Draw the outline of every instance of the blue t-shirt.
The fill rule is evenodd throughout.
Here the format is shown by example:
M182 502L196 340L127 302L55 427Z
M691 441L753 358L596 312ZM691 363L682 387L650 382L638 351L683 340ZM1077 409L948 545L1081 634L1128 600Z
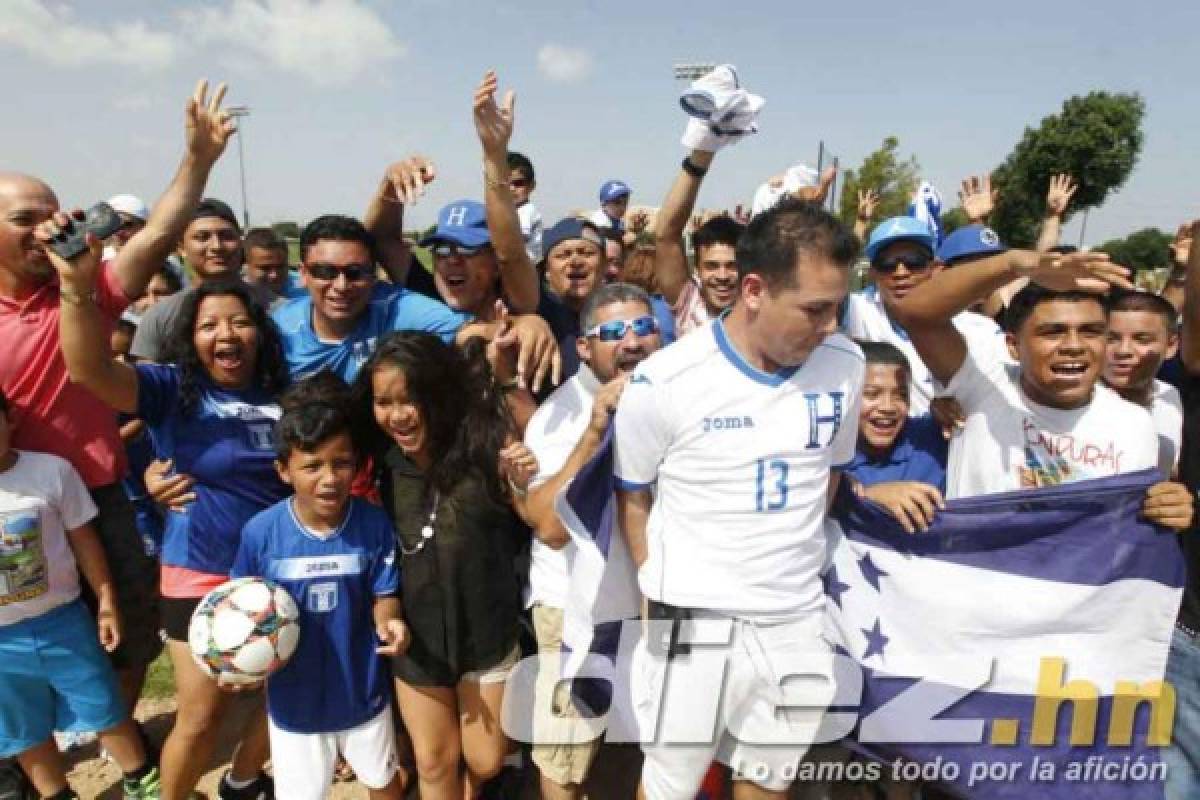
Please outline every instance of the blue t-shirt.
M199 403L191 415L183 416L180 407L180 369L170 365L140 364L136 366L138 379L138 415L150 429L158 458L174 459L174 471L192 476L196 498L183 512L169 511L166 516L161 563L211 574L227 574L234 558L243 526L251 517L287 496L289 492L276 473L273 428L282 413L277 403L260 390L228 391L205 381L201 385Z
M354 497L340 527L323 539L306 529L295 516L291 499L284 500L251 519L244 528L232 576L260 576L278 583L293 596L301 613L299 647L286 665L267 680L268 713L275 725L296 733L325 733L345 730L366 722L382 711L390 702L391 676L389 664L378 654L372 606L376 597L397 594L399 586L394 532L386 511Z
M452 310L443 304L408 289L378 282L373 288L370 300L356 328L341 342L329 342L319 339L312 325L312 301L309 295L288 301L274 311L273 317L282 335L284 351L292 379L297 380L328 368L349 384L353 381L361 367L373 352L380 337L395 331L423 331L438 335L450 345L460 329L472 317Z
M920 481L936 486L940 491L945 492L945 484L948 444L941 432L941 427L931 415L927 414L922 416L909 418L889 453L882 458L876 459L863 451L860 443L854 457L845 472L866 486L893 481Z
M670 306L661 295L651 295L652 311L654 316L658 322L660 331L661 346L665 347L677 340L675 318Z

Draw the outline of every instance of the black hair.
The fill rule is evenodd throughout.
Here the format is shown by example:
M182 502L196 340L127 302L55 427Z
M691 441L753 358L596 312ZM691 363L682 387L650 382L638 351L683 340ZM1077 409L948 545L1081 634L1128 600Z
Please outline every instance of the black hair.
M1016 333L1033 312L1036 307L1042 303L1055 301L1078 302L1094 302L1107 312L1103 296L1094 293L1077 290L1062 291L1050 289L1034 283L1030 283L1019 291L1013 297L1004 313L1004 329L1009 332Z
M368 250L373 261L378 261L376 255L377 251L375 238L358 219L343 215L330 214L317 217L306 225L300 236L300 254L301 260L307 259L308 250L319 241L324 240L361 243Z
M248 231L243 238L243 250L248 251L251 247L285 253L285 257L288 249L286 243L272 228L258 227Z
M8 399L3 389L0 389L0 415L8 416L9 412L9 404Z
M285 411L274 429L277 459L285 464L294 451L310 453L335 436L348 433L354 442L351 418L347 407L333 405L326 402L317 401L293 406Z
M517 170L532 184L536 183L534 167L530 159L525 155L519 152L512 151L507 153L506 159L508 170Z
M118 318L115 324L115 330L118 331L123 332L131 336L135 334L139 324L124 316Z
M161 277L166 283L172 294L182 290L182 282L179 276L170 266L165 265L155 273L152 277Z
M851 230L817 204L794 198L787 198L769 210L754 217L738 242L736 252L739 279L751 273L761 276L769 288L787 288L795 283L797 261L803 253L830 260L839 267L848 268L857 259L861 244Z
M180 409L186 417L196 411L203 383L210 380L195 350L194 331L200 306L207 297L230 296L238 298L249 314L257 331L257 341L254 373L251 379L251 386L262 390L272 397L277 396L288 385L289 376L280 333L264 308L255 301L244 284L234 278L226 278L216 281L206 282L190 290L181 303L178 316L170 334L165 361L176 364L180 370Z
M728 215L722 214L708 220L697 228L693 233L691 239L693 250L698 253L702 248L706 248L716 244L721 244L736 248L741 237L746 230L746 226L738 222Z
M863 352L866 364L870 365L874 364L901 367L908 377L911 373L910 363L904 353L894 345L888 342L881 342L856 339L855 341Z
M425 474L425 495L436 491L445 494L468 475L480 479L490 495L499 502L506 497L499 473L498 453L516 429L486 360L486 341L473 337L461 351L429 333L404 331L386 335L360 371L354 385L354 408L361 441L372 442L376 464L381 466L392 441L374 419L372 379L377 370L390 367L403 371L410 401L419 409L433 462Z
M201 200L197 205L193 213L191 221L207 218L219 218L229 223L240 233L241 228L236 216L229 205L219 199L209 197Z
M1177 325L1178 315L1173 305L1162 296L1145 291L1135 290L1114 289L1106 299L1106 306L1109 314L1120 312L1144 312L1160 314L1168 332L1173 332Z
M585 301L580 312L580 320L581 330L585 332L594 326L594 318L598 310L606 306L617 303L639 303L645 306L648 314L653 315L653 307L651 297L640 287L624 282L615 282L601 286L591 293Z

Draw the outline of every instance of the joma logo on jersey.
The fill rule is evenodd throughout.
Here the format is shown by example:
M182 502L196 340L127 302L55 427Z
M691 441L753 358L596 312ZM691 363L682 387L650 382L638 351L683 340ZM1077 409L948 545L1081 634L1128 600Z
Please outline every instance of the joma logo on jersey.
M707 433L712 430L723 430L749 428L755 427L751 416L725 416L723 417L707 417L703 419L703 432Z
M317 562L310 562L305 565L305 574L309 575L313 575L340 571L342 565L337 561L319 561Z
M841 426L843 415L843 392L832 392L828 393L808 393L804 395L806 401L809 423L809 440L804 449L817 449L831 444ZM825 429L829 430L828 438L823 438L822 434Z

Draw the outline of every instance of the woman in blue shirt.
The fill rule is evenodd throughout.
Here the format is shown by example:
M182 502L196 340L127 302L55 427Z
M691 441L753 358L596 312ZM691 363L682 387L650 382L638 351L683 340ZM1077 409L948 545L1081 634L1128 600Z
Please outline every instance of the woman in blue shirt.
M172 365L129 364L113 359L108 349L108 334L92 298L97 270L95 252L77 259L71 266L58 262L62 295L61 330L63 352L72 380L82 384L117 411L137 414L152 431L158 457L172 460L176 471L192 476L195 499L181 510L168 511L164 533L161 581L162 615L177 686L178 709L175 724L164 745L161 759L162 793L169 797L188 797L209 762L226 696L193 661L187 639L191 613L205 593L228 580L244 522L289 494L275 472L272 428L281 414L276 399L288 379L277 328L239 282L207 283L191 291L184 301L170 347ZM264 714L251 716L227 779L246 785L257 798L265 778L259 772L268 752ZM233 796L223 785L221 797Z

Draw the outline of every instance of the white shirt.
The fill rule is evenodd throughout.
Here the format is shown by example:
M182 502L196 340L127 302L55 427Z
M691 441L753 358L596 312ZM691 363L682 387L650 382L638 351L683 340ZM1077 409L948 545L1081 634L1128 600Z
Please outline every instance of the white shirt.
M963 364L947 386L948 392L960 402L966 416L964 429L950 441L947 477L947 499L1047 486L1138 471L1158 465L1157 437L1149 413L1098 382L1091 403L1076 409L1055 409L1032 402L1020 388L1020 365L978 360L970 349Z
M1175 387L1163 381L1155 380L1150 408L1150 412L1158 438L1159 448L1159 466L1165 477L1169 478L1178 464L1182 445L1183 411L1181 395Z
M577 373L551 394L530 419L523 439L537 458L539 471L531 483L531 488L541 485L560 471L588 427L595 398L600 385L587 365L581 365ZM526 608L536 603L561 609L566 606L570 557L576 546L570 541L562 548L557 550L542 543L535 537L532 543L529 582L525 596Z
M66 533L88 522L97 515L97 510L80 476L66 460L52 454L18 451L18 460L11 469L0 473L0 626L10 625L42 615L76 599L80 594L79 576Z
M592 223L603 232L611 228L620 233L624 233L625 229L625 225L624 220L613 220L602 208L593 211L589 218Z
M851 338L874 342L886 342L895 346L905 354L910 366L910 416L920 416L928 413L931 400L938 396L944 396L946 392L939 392L933 377L921 359L906 332L894 324L887 314L881 297L873 286L861 292L848 296L846 310L842 326L844 333ZM986 353L986 358L998 362L1011 361L1003 332L995 322L987 317L973 312L961 312L951 321L966 340L968 349L978 353Z
M615 420L615 461L618 486L628 489L658 487L647 525L648 558L639 571L639 584L645 596L666 603L776 621L823 609L825 600L819 578L827 548L823 527L830 470L849 462L854 456L864 364L860 349L840 334L829 336L801 366L769 375L754 368L733 348L720 318L641 362L622 395Z
M541 261L543 252L543 221L539 211L532 202L527 202L516 208L528 256L535 265Z

